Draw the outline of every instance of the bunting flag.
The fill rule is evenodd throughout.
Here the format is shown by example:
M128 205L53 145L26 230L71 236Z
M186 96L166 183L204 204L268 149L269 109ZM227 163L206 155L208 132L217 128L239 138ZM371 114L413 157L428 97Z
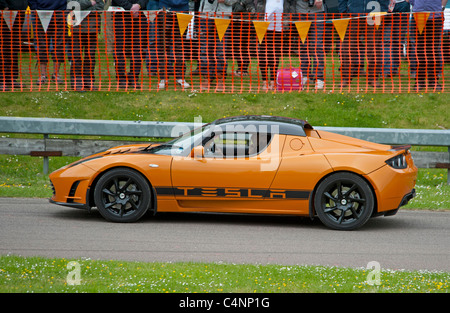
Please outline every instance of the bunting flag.
M260 44L261 44L267 31L268 27L271 22L269 21L253 21L254 27L257 34L258 39Z
M92 12L90 11L79 11L73 10L68 14L67 19L68 24L73 27L78 26L79 26L84 19Z
M416 26L420 34L422 34L428 19L430 15L430 12L418 12L413 14L416 24Z
M143 12L146 17L148 21L149 22L153 22L155 19L158 13L158 11L143 11Z
M350 19L334 19L336 20L332 20L333 24L334 25L336 30L338 33L341 40L342 41L344 40L346 31L349 23Z
M222 41L224 35L231 21L230 19L216 18L214 20L216 28L219 38L220 41Z
M298 21L294 23L296 27L302 42L304 44L306 40L308 34L312 21Z
M52 17L54 11L40 10L38 10L36 11L42 26L44 30L44 32L47 32L48 27Z
M180 31L180 34L182 37L187 28L193 17L193 15L189 14L177 13L177 18Z
M381 24L382 20L382 16L386 15L388 13L386 12L370 12L367 18L367 22L369 25L373 25L376 27L377 31L378 29Z
M7 10L3 11L3 18L9 29L11 31L15 21L16 17L18 13L18 11L14 11Z

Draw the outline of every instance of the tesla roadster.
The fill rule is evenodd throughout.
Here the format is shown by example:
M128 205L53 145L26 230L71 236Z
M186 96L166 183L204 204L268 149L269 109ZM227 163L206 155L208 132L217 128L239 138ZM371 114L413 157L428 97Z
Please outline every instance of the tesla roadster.
M220 119L195 129L171 141L157 144L139 144L116 147L81 159L49 174L54 192L50 202L60 205L88 209L95 207L106 220L114 222L136 222L147 212L205 212L281 214L316 217L325 225L333 229L350 230L363 226L371 217L393 215L415 195L415 185L417 173L408 146L393 146L374 143L315 129L306 121L290 118L266 116L240 116Z

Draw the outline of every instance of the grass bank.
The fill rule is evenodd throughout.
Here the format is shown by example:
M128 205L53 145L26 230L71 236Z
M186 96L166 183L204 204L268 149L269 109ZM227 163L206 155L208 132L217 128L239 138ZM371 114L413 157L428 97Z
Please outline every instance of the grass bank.
M265 114L299 118L307 120L314 126L357 127L405 128L422 129L450 129L450 116L447 114L449 107L447 94L362 94L340 93L320 93L216 94L168 91L164 92L91 92L81 93L60 91L62 92L20 93L0 93L0 116L68 118L115 120L177 121L186 122L194 122L194 117L201 116L204 122L210 122L220 117L248 114Z

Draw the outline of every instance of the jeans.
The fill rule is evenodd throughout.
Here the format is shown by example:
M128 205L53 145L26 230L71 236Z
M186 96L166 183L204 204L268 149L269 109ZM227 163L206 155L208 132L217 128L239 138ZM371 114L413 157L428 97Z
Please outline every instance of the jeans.
M215 27L214 20L209 18L200 19L200 26L201 32L199 37L200 41L200 73L209 80L213 80L217 78L223 78L226 73L227 64L225 54L224 42L225 38L220 41Z
M432 12L431 13L421 35L418 30L414 18L411 19L409 56L410 62L410 69L411 73L416 75L416 79L419 84L423 84L427 81L432 84L436 84L443 69L443 52L442 48L443 34L443 17L434 17Z
M398 73L402 52L402 43L405 36L408 31L408 24L410 15L405 13L410 12L410 3L405 1L396 4L393 11L394 14L390 14L384 17L383 26L384 24L383 67L383 76L391 76Z
M301 60L301 68L303 77L307 77L312 80L321 79L319 80L324 80L324 69L325 65L324 58L325 57L324 44L325 13L319 13L315 14L300 14L299 20L313 20L312 21L305 44L299 39L299 46L300 50L299 53Z

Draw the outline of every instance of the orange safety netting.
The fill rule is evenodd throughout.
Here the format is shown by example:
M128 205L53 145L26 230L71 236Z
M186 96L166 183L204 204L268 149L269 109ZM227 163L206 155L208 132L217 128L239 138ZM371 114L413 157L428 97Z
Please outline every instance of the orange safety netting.
M136 90L183 90L205 92L334 92L371 92L396 93L445 91L446 74L450 57L448 34L444 29L444 18L441 13L351 14L294 14L272 15L243 13L213 14L198 12L142 11L135 13L124 11L112 12L102 11L0 11L0 91L101 90L105 91Z

